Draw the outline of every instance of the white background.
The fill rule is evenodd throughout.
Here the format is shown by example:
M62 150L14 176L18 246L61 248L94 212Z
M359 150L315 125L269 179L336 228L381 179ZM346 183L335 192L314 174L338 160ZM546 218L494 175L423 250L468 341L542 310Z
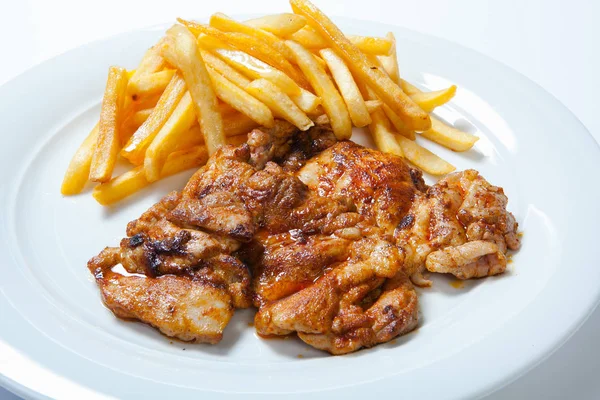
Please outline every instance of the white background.
M594 95L600 92L600 54L598 45L600 36L600 2L592 0L549 1L535 0L470 0L448 1L365 0L361 1L314 0L327 14L384 22L445 38L481 52L514 68L542 86L566 105L600 142L600 120L597 115L600 104ZM215 1L145 0L137 1L115 0L42 0L14 1L0 0L2 11L0 15L0 85L31 66L87 42L114 34L150 25L172 21L177 16L202 18L217 10L228 14L255 13L270 13L289 10L286 0L225 0ZM600 331L600 308L567 343L538 367L489 398L493 400L531 398L558 399L568 398L587 399L600 399L600 380L596 376L600 366L600 352L595 334ZM0 400L17 398L0 388ZM50 99L60 93L38 93ZM440 379L432 377L432 384L440 384ZM523 104L523 113L527 113L528 104ZM570 291L578 288L565 288L565 296ZM469 377L465 376L464 384L469 385ZM565 141L570 132L564 132ZM489 368L494 368L492 359Z

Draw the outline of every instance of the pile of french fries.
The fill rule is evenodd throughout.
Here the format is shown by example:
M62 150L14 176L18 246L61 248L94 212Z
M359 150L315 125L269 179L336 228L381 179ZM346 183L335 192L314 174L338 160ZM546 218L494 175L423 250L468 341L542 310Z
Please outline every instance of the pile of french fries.
M243 22L236 21L221 13L213 14L208 25L179 19L154 46L147 51L136 70L130 71L120 67L110 67L99 120L73 157L65 175L61 190L65 196L80 193L89 181L97 182L92 195L102 205L112 204L165 177L204 164L208 156L227 143L245 143L247 133L255 127L273 127L276 118L287 120L304 132L316 123L329 122L337 139L350 139L353 127L367 127L379 149L405 158L426 172L442 176L454 170L454 166L418 144L414 138L420 136L458 152L470 149L479 138L447 125L430 114L433 110L451 100L456 91L456 86L432 92L423 92L400 77L395 39L391 32L384 38L345 35L334 23L308 0L290 0L293 13L270 15ZM119 157L131 164L133 168L118 176L112 176Z

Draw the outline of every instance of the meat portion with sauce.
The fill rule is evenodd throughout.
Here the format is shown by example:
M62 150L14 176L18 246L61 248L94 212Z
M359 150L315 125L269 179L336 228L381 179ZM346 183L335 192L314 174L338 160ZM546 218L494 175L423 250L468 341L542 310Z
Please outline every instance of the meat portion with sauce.
M461 279L477 278L502 273L506 267L506 251L520 247L514 216L506 210L507 199L500 187L494 187L473 170L452 174L430 187L425 184L420 171L407 165L401 158L362 147L350 141L337 142L328 126L317 126L304 133L281 121L273 129L251 131L246 144L221 148L196 172L181 192L173 192L127 226L127 235L118 248L108 248L87 263L100 288L104 302L116 316L146 322L167 335L190 341L217 343L236 308L256 306L255 326L259 335L296 335L311 346L339 355L383 343L414 329L418 323L418 299L413 284L430 285L423 272L450 273ZM133 276L120 275L112 269L119 263Z
M417 285L428 286L432 283L423 276L423 272L450 273L461 279L479 278L504 272L506 268L506 250L516 250L520 246L515 218L506 208L508 200L501 188L491 185L477 171L469 170L449 175L430 187L424 184L420 170L409 167L400 157L365 148L351 142L340 142L308 160L297 172L298 177L312 190L323 196L344 199L354 205L359 213L387 232L394 235L394 241L405 253L403 269Z

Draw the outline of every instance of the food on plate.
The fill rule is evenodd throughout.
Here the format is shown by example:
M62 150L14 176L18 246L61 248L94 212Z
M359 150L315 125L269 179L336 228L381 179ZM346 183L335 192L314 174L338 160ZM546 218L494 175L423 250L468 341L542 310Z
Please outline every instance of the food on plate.
M422 273L450 273L461 279L479 278L503 273L507 263L506 252L520 247L516 220L506 209L507 199L502 189L491 185L474 170L451 174L431 187L425 184L420 170L409 166L401 157L366 148L346 140L338 141L330 125L315 125L305 132L284 121L277 121L273 128L254 129L242 145L222 147L197 171L180 193L174 191L129 225L119 248L107 248L89 262L108 308L118 316L143 321L176 338L208 343L217 343L236 308L258 307L254 325L260 336L296 334L307 344L334 354L343 354L388 341L415 328L418 322L418 297L413 285L426 286L432 284ZM111 269L119 263L130 275L117 275Z
M103 99L96 143L96 147L92 156L90 171L90 180L100 182L105 182L110 180L115 163L119 152L120 132L120 124L123 118L123 107L125 100L125 94L127 87L127 74L124 68L112 66L109 70L106 88Z
M382 37L344 34L327 17L308 1L296 0L290 2L295 13L274 14L246 21L237 21L221 13L215 13L207 24L181 19L153 46L145 53L137 68L127 71L119 67L111 68L97 132L83 142L66 171L60 192L66 195L81 193L88 182L110 183L115 165L130 162L132 172L143 164L146 175L145 186L164 177L162 170L167 158L175 151L190 150L203 143L211 154L227 142L225 138L244 134L257 126L272 127L276 118L286 119L305 131L316 123L331 123L338 139L351 138L353 128L367 127L380 150L402 156L432 174L443 175L454 169L450 164L415 141L417 136L433 141L453 151L467 151L478 138L445 123L430 113L435 109L449 102L457 91L456 85L427 93L400 77L395 36L391 32ZM188 137L199 132L201 137ZM136 190L123 191L133 195Z
M429 273L451 274L458 279L484 278L505 272L508 252L519 248L518 224L507 208L508 197L473 169L454 173L456 167L422 145L422 140L432 141L458 153L470 150L479 138L448 125L431 113L451 101L457 92L455 85L426 93L403 78L398 67L396 40L391 32L384 37L347 35L308 0L290 0L294 14L277 14L240 22L218 12L206 24L180 19L144 56L135 70L110 67L98 124L89 133L69 163L60 191L67 196L80 193L89 181L98 182L91 195L103 206L113 205L161 179L192 168L199 168L181 191L172 191L127 226L126 235L117 247L107 247L88 262L105 304L117 317L142 321L168 336L201 343L218 344L236 309L255 307L254 327L260 336L284 336L294 334L309 345L333 354L344 354L385 343L418 327L420 301L414 286L430 287ZM365 148L351 141L354 127L368 129L377 149ZM114 177L116 162L129 162L131 168ZM424 182L423 173L443 177L430 186Z
M174 25L168 32L161 53L167 61L178 68L182 74L194 104L198 121L205 139L206 145L210 155L226 142L223 129L222 118L217 107L217 100L214 88L211 84L211 79L199 52L194 35L181 25Z

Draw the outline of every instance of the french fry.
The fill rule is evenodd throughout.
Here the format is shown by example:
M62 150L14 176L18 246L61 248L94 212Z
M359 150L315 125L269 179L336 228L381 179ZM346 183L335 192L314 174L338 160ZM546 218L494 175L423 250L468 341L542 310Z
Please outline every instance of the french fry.
M239 113L233 115L227 116L224 119L225 133L227 137L237 136L246 133L259 126L256 122L244 115Z
M311 84L317 95L321 98L322 104L330 120L333 131L337 138L341 140L350 138L352 134L352 126L350 117L344 101L332 81L327 74L315 60L313 55L298 43L291 41L286 41L286 43L295 56L296 62Z
M185 93L186 87L184 80L179 74L175 74L171 81L161 96L153 111L149 117L131 137L127 143L121 151L121 155L135 165L139 165L143 162L145 151L152 141L158 132L168 119Z
M289 40L292 40L300 44L306 48L310 50L319 50L327 47L327 42L316 32L309 25L304 27L288 37Z
M96 186L93 191L93 196L99 204L106 206L113 204L137 192L150 184L146 178L145 173L144 166L139 166L107 182ZM161 179L188 169L195 168L206 163L208 155L205 146L197 146L197 147L175 152L169 155L161 173Z
M239 72L224 61L218 57L209 52L205 50L201 50L200 53L207 66L211 67L213 69L238 86L243 88L251 82L251 80Z
M301 95L301 88L297 85L295 81L282 72L259 60L241 51L222 48L211 48L211 51L228 64L252 79L265 79L270 81L276 85L289 95ZM199 39L200 46L206 45Z
M234 136L226 138L229 145L238 146L247 142L248 135L246 134L242 134Z
M136 96L133 97L132 101L129 106L131 111L136 111L153 108L157 105L159 100L163 93L156 93L156 94L145 96L140 97Z
M98 134L98 125L97 123L87 136L76 152L73 156L65 173L61 188L61 193L64 195L74 195L80 193L83 189L88 181L91 163L94 152Z
M199 124L205 139L208 152L212 154L221 146L225 144L225 138L221 116L218 110L218 104L211 80L196 43L196 39L189 30L180 25L174 25L168 32L166 43L162 50L163 55L169 63L175 66L182 72L185 82L194 104Z
M372 121L369 126L369 130L376 145L379 150L402 157L404 157L404 153L395 136L392 130L391 125L384 112L380 108L371 114Z
M236 21L221 13L216 13L211 16L209 25L224 32L237 32L249 35L259 39L280 53L289 61L293 61L293 55L286 46L283 40L271 33L244 23Z
M270 109L264 104L209 67L208 71L218 98L238 111L254 120L259 124L266 127L270 127L274 126L274 119Z
M298 107L291 99L276 86L268 80L262 79L257 79L245 88L249 93L267 105L273 112L277 116L282 118L291 123L303 131L307 130L314 125L308 116L303 112Z
M479 139L478 137L449 126L435 117L431 116L432 123L432 127L428 130L421 133L422 136L447 148L459 152L468 151Z
M300 86L306 89L310 88L302 74L287 60L283 54L270 46L259 38L244 33L234 32L224 32L211 26L200 24L192 21L188 21L178 18L178 21L195 33L211 36L236 48L280 70L287 75Z
M390 55L393 43L389 39L385 38L351 35L347 35L348 40L358 47L360 51L365 54L378 55ZM299 43L310 50L319 50L328 47L328 43L313 29L309 26L305 26L293 34L288 36L288 39Z
M132 120L133 124L139 127L140 126L147 120L153 111L153 108L149 108L147 109L143 109L136 112L132 115Z
M422 91L412 84L407 81L403 79L400 79L400 86L401 88L406 94L410 96L415 94L422 93Z
M109 68L109 72L105 91L102 103L96 146L91 162L89 179L98 182L105 182L110 180L112 173L119 151L121 141L119 131L123 116L123 108L127 87L127 71L123 68L114 66Z
M308 91L302 88L300 95L289 95L290 99L304 112L308 114L314 113L317 108L322 104L321 98Z
M283 37L290 35L299 30L306 25L306 20L301 16L289 13L269 15L249 20L245 22L246 24L266 31L274 34L278 36Z
M160 175L165 162L168 155L174 151L180 141L182 136L188 132L196 120L193 101L189 92L186 92L169 118L157 134L145 152L144 165L147 181L152 182L160 179Z
M163 92L175 73L175 70L169 69L164 69L164 70L141 76L134 82L129 81L128 92L131 96L146 96Z
M365 100L365 104L369 113L373 113L373 112L381 107L383 103L379 100L367 100L366 102Z
M382 109L394 127L396 132L407 138L411 140L415 140L416 136L414 131L408 128L402 120L390 107L383 103Z
M128 92L131 93L130 89L139 84L139 80L148 75L160 71L165 65L165 60L160 54L163 38L158 43L147 50L137 68L129 77Z
M353 124L358 127L363 127L371 123L371 118L366 106L363 98L349 70L342 59L338 56L330 49L324 49L319 52L326 63L335 81L341 95L346 105Z
M347 37L353 45L354 44L362 52L366 54L377 55L389 56L392 50L393 42L392 42L386 38L374 37L361 36L353 35L348 35Z
M411 99L420 107L427 112L431 112L437 107L443 105L449 101L453 98L456 92L457 87L453 85L446 89L436 91L426 92L417 93L410 95Z
M396 44L395 35L391 32L386 33L386 39L390 41L392 44L389 55L385 56L380 56L378 57L385 71L388 75L396 84L400 84L399 68L398 64Z
M292 9L296 13L305 17L310 25L320 33L336 53L344 59L355 77L362 80L372 88L380 99L399 115L410 129L422 131L430 128L431 124L428 114L419 107L388 77L386 73L377 68L372 69L369 62L364 54L344 36L337 26L308 0L291 0Z
M408 139L400 135L396 135L396 139L402 148L406 159L424 171L434 175L444 175L450 173L456 169L453 165L444 160L427 149L421 146L414 141Z

